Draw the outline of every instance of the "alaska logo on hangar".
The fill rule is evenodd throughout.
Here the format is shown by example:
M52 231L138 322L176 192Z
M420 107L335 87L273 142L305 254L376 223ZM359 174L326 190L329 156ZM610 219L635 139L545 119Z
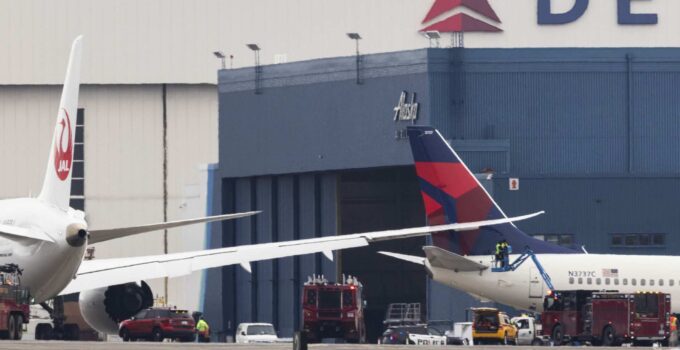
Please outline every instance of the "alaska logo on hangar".
M420 30L423 32L428 31L438 31L443 33L452 32L500 32L503 30L495 25L480 20L462 12L450 16L434 23L431 22L445 13L460 7L465 7L497 23L501 23L501 21L487 0L435 0L435 2L422 22L426 27Z

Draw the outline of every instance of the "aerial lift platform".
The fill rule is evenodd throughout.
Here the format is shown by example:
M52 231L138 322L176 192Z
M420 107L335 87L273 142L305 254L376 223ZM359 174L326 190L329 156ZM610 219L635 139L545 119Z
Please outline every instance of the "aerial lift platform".
M550 277L543 267L540 263L535 254L530 248L526 248L524 252L511 263L509 261L509 254L505 254L504 259L504 263L502 267L495 267L490 270L493 272L503 272L514 271L520 266L529 258L531 258L538 270L550 292L555 290Z

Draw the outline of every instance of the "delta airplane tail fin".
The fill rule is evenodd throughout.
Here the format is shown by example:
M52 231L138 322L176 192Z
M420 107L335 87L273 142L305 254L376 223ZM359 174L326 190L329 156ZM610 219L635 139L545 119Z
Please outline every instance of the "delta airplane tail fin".
M67 69L58 112L46 171L43 186L38 198L64 209L69 207L69 202L71 186L72 171L79 90L82 36L78 36L73 42Z
M438 131L434 127L408 126L407 130L429 225L436 225L506 218L505 214ZM498 224L500 225L482 227L476 230L461 232L447 232L433 233L432 238L435 246L460 255L492 255L497 241L504 239L518 252L528 246L536 253L573 253L573 250L532 238L510 223Z

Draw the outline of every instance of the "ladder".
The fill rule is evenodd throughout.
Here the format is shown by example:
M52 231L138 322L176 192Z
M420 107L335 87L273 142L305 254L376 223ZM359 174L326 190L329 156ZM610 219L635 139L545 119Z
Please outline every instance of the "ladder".
M531 249L527 248L520 256L511 263L507 264L507 259L505 266L501 267L495 267L490 270L493 272L503 272L514 271L520 266L529 258L531 258L538 270L540 274L547 286L550 291L554 291L555 289L553 285L550 277L543 267L540 263L535 254Z

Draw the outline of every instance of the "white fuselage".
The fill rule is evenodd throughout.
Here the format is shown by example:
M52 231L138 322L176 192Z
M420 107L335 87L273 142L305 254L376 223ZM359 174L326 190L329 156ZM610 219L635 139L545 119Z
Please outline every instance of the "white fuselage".
M537 258L550 277L556 290L614 290L622 292L651 291L671 293L672 311L676 313L680 312L680 275L673 272L680 262L680 256L609 255L605 254L536 254ZM462 272L430 266L426 259L427 267L432 271L433 279L448 286L464 291L479 297L524 310L543 311L543 301L547 288L535 265L529 258L516 271L500 272L492 272L490 268L482 271ZM489 256L467 256L472 260L491 267L493 259ZM513 261L518 255L512 255L509 261Z
M74 223L85 223L82 212L71 210L66 211L32 198L0 200L0 224L10 225L43 232L54 240L54 243L0 234L0 265L11 263L17 264L23 271L22 284L28 287L36 302L41 302L57 295L65 288L75 275L84 255L86 243L79 247L73 247L68 244L65 237L67 226Z

